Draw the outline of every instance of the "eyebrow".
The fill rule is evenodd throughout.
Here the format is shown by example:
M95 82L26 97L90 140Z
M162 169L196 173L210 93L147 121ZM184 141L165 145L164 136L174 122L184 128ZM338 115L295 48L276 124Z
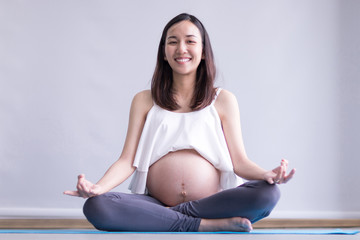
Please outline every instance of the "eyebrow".
M166 39L173 39L171 38L177 39L177 37L175 36L170 36ZM197 36L193 35L186 35L186 37L193 37L197 38Z

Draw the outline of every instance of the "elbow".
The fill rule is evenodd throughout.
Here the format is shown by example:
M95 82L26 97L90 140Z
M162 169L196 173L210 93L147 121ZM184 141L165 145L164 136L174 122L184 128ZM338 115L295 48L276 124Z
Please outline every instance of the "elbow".
M242 177L243 177L241 172L241 168L238 166L234 166L233 169L234 172L237 176Z
M236 175L242 178L244 178L246 179L248 169L249 169L247 164L248 160L247 158L236 158L238 159L237 161L233 161L233 170Z

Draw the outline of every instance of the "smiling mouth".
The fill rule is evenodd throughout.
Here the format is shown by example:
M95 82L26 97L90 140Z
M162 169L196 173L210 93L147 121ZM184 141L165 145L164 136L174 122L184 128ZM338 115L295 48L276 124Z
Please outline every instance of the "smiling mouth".
M192 59L190 58L176 58L175 61L181 63L185 63L190 61Z

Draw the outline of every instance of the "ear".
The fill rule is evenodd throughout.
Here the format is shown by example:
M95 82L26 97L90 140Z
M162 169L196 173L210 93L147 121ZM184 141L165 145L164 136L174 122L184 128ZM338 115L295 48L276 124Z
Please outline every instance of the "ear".
M201 59L204 60L205 60L205 55L203 51Z

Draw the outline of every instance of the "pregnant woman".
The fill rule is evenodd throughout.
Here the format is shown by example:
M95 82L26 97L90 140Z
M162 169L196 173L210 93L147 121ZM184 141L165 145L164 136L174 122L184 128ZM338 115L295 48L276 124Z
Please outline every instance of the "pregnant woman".
M231 92L214 87L215 69L212 49L208 35L202 23L194 16L187 14L180 14L171 20L165 27L159 44L156 68L152 80L151 90L146 90L136 94L132 102L127 135L121 156L108 170L102 178L95 184L88 181L83 174L78 176L77 191L64 191L68 195L88 198L84 205L84 215L98 230L115 231L251 231L253 223L269 215L279 199L280 195L277 184L286 183L295 174L295 168L287 174L287 161L283 159L279 166L268 172L248 159L243 144L237 100ZM132 175L132 180L130 186L131 194L109 191L122 183ZM240 179L247 179L247 183L242 183Z

